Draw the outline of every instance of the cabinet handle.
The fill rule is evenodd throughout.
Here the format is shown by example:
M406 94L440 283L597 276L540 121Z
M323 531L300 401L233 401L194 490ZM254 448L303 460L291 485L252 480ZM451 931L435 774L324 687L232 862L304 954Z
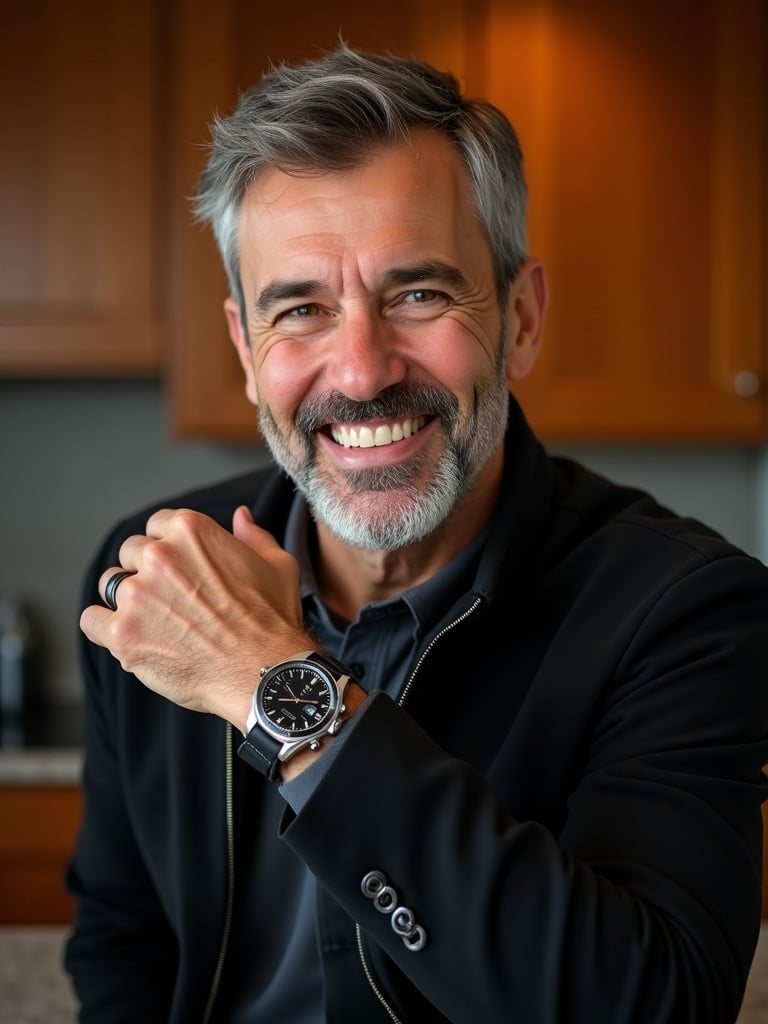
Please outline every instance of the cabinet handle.
M734 375L733 382L733 387L734 391L739 397L746 398L750 398L755 396L760 391L761 383L759 375L753 371L749 370L741 370Z

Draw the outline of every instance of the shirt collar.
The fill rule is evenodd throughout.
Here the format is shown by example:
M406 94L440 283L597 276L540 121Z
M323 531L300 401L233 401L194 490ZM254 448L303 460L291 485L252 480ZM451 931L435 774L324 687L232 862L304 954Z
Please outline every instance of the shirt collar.
M409 609L418 632L422 634L440 620L459 596L472 588L481 554L487 539L488 526L447 565L432 577L391 599L371 603L361 610L361 614L384 613L403 603ZM314 602L316 609L327 613L320 596L311 553L311 537L315 529L306 501L301 493L296 491L286 525L285 548L298 561L300 572L300 594L306 610L307 602Z

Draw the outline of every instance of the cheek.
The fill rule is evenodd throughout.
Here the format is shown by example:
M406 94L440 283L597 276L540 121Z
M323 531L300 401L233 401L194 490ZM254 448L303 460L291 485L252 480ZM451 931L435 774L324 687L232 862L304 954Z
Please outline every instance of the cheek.
M257 389L260 402L269 408L277 422L284 423L292 420L298 408L308 396L317 377L318 372L314 365L315 360L309 350L309 346L301 346L286 340L272 347L257 367Z
M462 326L454 325L449 329L435 333L431 338L425 339L418 352L418 365L429 373L438 384L452 391L460 398L462 393L473 390L478 381L486 378L495 371L498 360L498 340L494 345L485 333L468 330Z

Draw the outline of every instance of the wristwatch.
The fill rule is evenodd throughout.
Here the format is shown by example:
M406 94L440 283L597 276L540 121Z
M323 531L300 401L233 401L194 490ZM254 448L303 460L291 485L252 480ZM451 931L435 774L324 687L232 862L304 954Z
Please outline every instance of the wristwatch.
M351 678L344 667L329 656L306 650L276 665L260 669L261 678L253 694L251 710L247 719L245 741L238 747L238 755L272 781L279 779L279 766L304 748L318 749L323 736L337 733L342 723L344 691Z

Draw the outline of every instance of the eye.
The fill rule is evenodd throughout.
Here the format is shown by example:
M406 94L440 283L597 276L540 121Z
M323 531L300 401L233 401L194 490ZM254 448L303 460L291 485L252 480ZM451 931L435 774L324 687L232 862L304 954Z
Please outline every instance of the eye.
M392 303L390 309L390 316L400 317L412 320L428 320L438 316L451 305L452 299L445 293L436 289L426 288L416 288L398 295Z
M278 319L305 319L319 315L320 311L319 306L314 303L307 303L288 310L280 314Z
M310 335L325 328L331 321L331 314L322 306L313 302L308 302L281 312L275 317L274 326L281 332L287 335L297 336Z
M415 289L404 296L404 300L419 304L423 304L431 302L439 297L440 293L432 289Z

